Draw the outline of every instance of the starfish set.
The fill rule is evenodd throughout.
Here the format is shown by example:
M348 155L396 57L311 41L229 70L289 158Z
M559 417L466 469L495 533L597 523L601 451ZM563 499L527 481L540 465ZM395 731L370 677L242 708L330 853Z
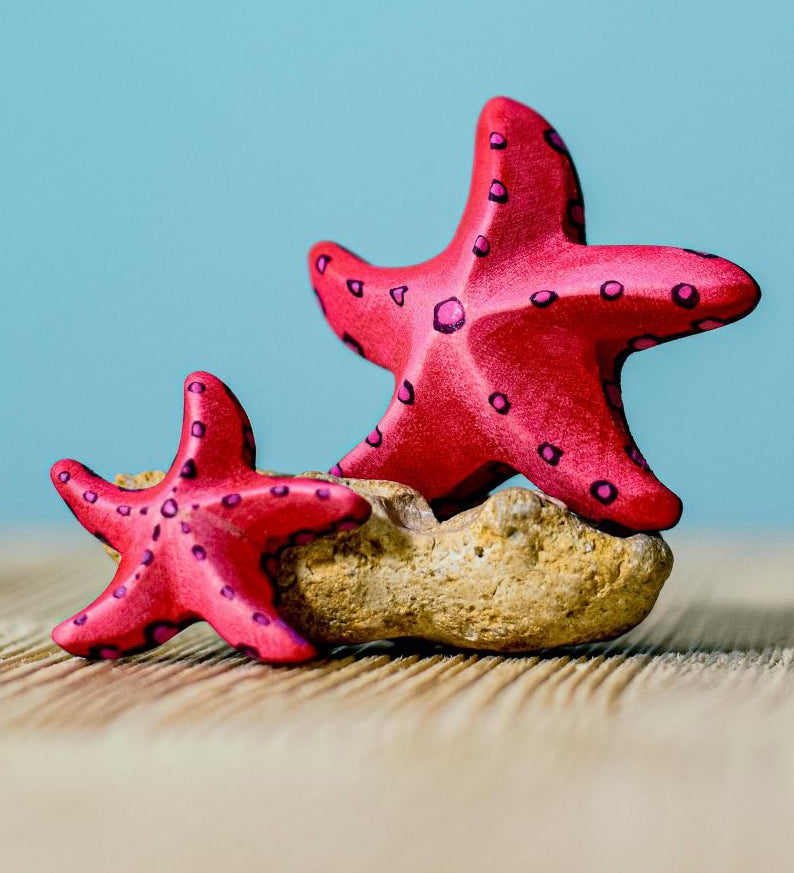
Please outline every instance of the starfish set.
M315 294L332 329L353 352L394 372L396 389L383 418L362 443L330 469L336 477L392 480L414 487L442 519L478 502L495 486L518 472L589 520L615 531L658 531L674 526L681 515L681 500L655 477L630 435L621 397L620 374L628 355L687 335L715 329L745 316L758 304L759 287L747 272L727 260L697 250L649 246L586 246L583 202L577 174L562 138L538 113L505 97L488 101L477 125L472 183L464 215L448 248L422 265L378 269L336 244L321 242L310 251L309 266ZM61 461L52 466L52 481L82 525L123 556L112 583L93 604L56 628L52 638L67 651L86 657L116 658L160 644L194 621L206 620L228 643L252 657L275 662L297 662L314 656L314 648L277 615L275 585L280 552L322 535L342 535L367 521L370 504L345 485L309 479L264 476L255 471L253 435L246 415L229 389L213 375L197 372L186 379L184 425L176 458L162 483L133 492L108 483L76 461Z

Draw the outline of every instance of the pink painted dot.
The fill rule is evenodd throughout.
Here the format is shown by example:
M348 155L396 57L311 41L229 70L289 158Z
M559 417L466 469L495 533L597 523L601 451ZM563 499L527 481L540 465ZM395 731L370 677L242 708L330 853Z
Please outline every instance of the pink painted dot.
M501 204L506 202L508 198L506 186L501 181L494 179L491 184L489 191L489 200Z
M725 323L717 319L705 319L697 323L696 327L702 331L706 331L716 329L723 326Z
M65 471L61 471L58 476L60 482L65 483L69 481L71 477L69 472Z
M73 619L73 624L77 626L83 626L87 621L89 617L85 614L81 614Z
M191 435L197 438L202 438L205 434L206 429L204 424L198 421L194 421L191 426Z
M607 499L611 496L612 490L609 485L600 485L597 490L599 497L603 499Z
M188 386L188 391L192 393L202 393L205 391L205 387L203 383L199 381L192 381Z
M507 404L507 401L505 396L501 394L496 394L491 404L498 410L504 409Z
M435 330L445 334L451 334L463 327L465 323L465 311L460 301L457 297L451 297L437 303L434 308L433 326Z
M530 297L530 300L533 305L540 308L544 308L550 306L554 301L558 299L558 294L553 291L544 289L533 293Z
M206 550L200 545L194 545L191 550L196 560L202 561L206 559L207 555Z
M127 595L127 590L126 586L122 585L116 588L113 593L113 598L120 599Z
M114 660L121 657L121 650L115 646L103 646L98 650L99 657L105 660Z
M405 294L408 290L408 286L400 286L390 289L389 293L394 302L401 307L404 305L405 299Z
M256 623L263 626L267 626L271 623L270 618L266 615L260 612L255 612L252 616L252 620Z
M97 496L96 492L90 490L83 493L83 499L87 502L92 504L96 502L98 496Z
M340 478L344 476L343 470L339 464L335 464L330 470L330 474Z
M330 489L321 487L321 488L316 489L315 493L317 498L324 501L330 499L331 493Z
M566 152L567 148L563 140L556 130L547 130L546 137L547 141L557 150L561 152Z
M620 409L623 405L621 392L617 385L613 383L605 383L605 391L609 404L615 408Z
M543 448L541 453L544 459L548 461L553 460L555 456L555 453L551 447L547 446Z
M622 295L624 291L624 286L619 282L612 280L602 283L600 290L601 294L605 299L612 300L616 299Z
M226 585L221 588L220 593L224 598L229 599L234 599L235 595L234 589L230 585Z
M315 264L317 270L320 274L324 274L327 266L331 259L329 256L322 254L317 257Z
M658 340L652 337L641 337L631 341L631 346L636 350L644 350L658 345Z
M507 142L505 136L498 132L491 132L489 143L491 149L500 150L505 149Z
M271 488L270 491L271 494L278 497L282 497L289 494L289 490L288 486L284 485L276 485Z
M477 257L485 257L490 252L490 244L486 237L482 235L478 235L474 243L473 252Z
M177 634L179 630L178 628L166 625L158 625L153 629L152 637L157 644L162 644L170 640Z
M354 521L349 520L340 522L336 526L338 531L350 531L355 529L360 525Z
M403 382L398 391L398 399L402 402L406 404L410 402L412 398L412 394L405 382Z
M116 509L117 513L123 516L129 516L131 512L131 507L128 505L119 505Z

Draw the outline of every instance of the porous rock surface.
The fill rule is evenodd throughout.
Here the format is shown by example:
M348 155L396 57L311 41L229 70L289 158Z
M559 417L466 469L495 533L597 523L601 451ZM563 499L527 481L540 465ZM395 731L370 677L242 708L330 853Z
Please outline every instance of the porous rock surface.
M412 488L390 481L343 479L320 473L306 473L310 477L344 483L372 502L371 520L357 530L325 537L283 552L278 580L279 612L296 631L317 644L353 644L385 639L412 637L463 647L506 652L526 651L598 641L618 636L642 621L649 612L672 568L672 552L660 535L641 534L621 538L596 529L572 513L562 503L537 491L514 487L493 494L480 505L444 522L438 522L424 499ZM127 487L145 487L155 483L158 473L145 473L135 477L121 476L116 481Z

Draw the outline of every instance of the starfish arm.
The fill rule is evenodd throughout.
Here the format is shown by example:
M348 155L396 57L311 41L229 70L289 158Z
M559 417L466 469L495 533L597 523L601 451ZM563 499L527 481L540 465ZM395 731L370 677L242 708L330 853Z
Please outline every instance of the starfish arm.
M77 519L89 532L118 551L125 551L134 534L135 516L145 507L148 497L145 491L128 491L108 482L77 461L65 459L57 462L51 467L51 479L58 492Z
M681 249L657 246L589 246L567 248L553 265L539 265L510 291L510 297L521 302L506 304L520 312L527 328L553 324L587 332L605 340L623 340L631 351L690 334L713 329L742 318L754 309L760 298L759 286L745 270L725 259Z
M309 270L314 290L323 313L333 330L351 350L368 360L388 369L399 365L408 352L411 329L411 310L420 291L413 285L413 279L417 274L417 268L382 268L371 265L342 247L330 242L322 242L315 245L309 252Z
M299 539L303 541L339 530L350 530L364 523L370 515L371 507L368 501L348 487L333 483L296 477L265 477L253 473L251 479L237 492L233 491L205 504L204 508L227 530L235 530L253 543L262 543L268 537L293 542Z
M313 646L288 626L279 616L273 604L273 583L258 550L253 543L233 540L217 531L214 538L204 530L208 558L196 563L195 577L184 581L182 597L190 604L191 610L208 622L219 635L233 647L252 657L273 662L300 662L316 655ZM275 551L275 544L265 542L262 555L266 555L271 548Z
M175 606L166 586L162 584L161 574L156 562L151 564L147 553L124 555L110 585L94 602L71 618L63 622L53 630L52 637L57 644L74 655L91 658L112 659L146 650L165 642L189 624L196 620L195 616Z
M189 482L200 475L205 485L213 481L226 479L240 470L252 470L255 463L255 441L248 417L234 394L220 379L206 372L195 372L187 377L184 384L184 412L181 439L169 476L175 475Z
M607 382L615 362L603 359L593 342L563 331L550 332L542 354L527 361L516 361L514 349L520 345L521 329L515 322L491 318L477 325L470 340L488 346L489 356L478 361L478 374L484 386L480 393L499 392L504 399L503 414L491 417L490 440L498 447L498 456L525 475L542 490L564 501L570 508L588 518L637 530L658 530L672 527L680 519L681 503L678 497L655 478L631 437L623 411L619 388Z
M479 274L486 281L495 261L502 266L511 262L522 263L533 249L559 246L567 242L584 243L584 210L578 178L571 158L560 136L542 116L522 104L504 97L495 97L484 106L477 125L472 179L466 207L450 248L462 262L471 265L472 278L476 281Z
M447 517L515 473L502 464L493 462L479 440L481 434L476 422L467 414L454 386L446 390L439 389L436 379L446 367L443 359L438 359L435 363L411 373L411 379L399 377L394 397L377 427L330 470L337 476L398 481L416 489L429 501L438 514ZM439 420L444 422L443 443L428 438L428 433Z

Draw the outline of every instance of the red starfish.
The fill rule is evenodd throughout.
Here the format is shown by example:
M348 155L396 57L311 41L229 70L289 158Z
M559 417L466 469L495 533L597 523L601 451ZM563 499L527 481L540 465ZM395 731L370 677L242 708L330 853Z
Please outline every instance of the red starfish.
M344 486L309 479L267 477L254 472L254 437L246 414L230 390L216 377L199 371L186 378L182 435L176 457L162 483L135 492L110 484L76 461L62 460L51 467L52 482L83 526L123 555L111 584L93 604L55 628L52 639L69 652L86 657L111 658L139 652L164 642L184 627L200 619L207 620L225 640L248 655L268 661L289 662L305 660L315 654L313 646L288 627L275 610L273 581L280 552L290 545L311 541L315 536L359 526L370 514L369 502Z
M518 471L587 518L644 531L672 527L680 517L681 501L655 478L630 436L621 401L620 373L628 354L680 337L716 328L747 315L759 301L759 287L743 269L716 256L692 250L652 246L585 246L582 198L575 169L561 137L538 113L510 99L496 98L487 103L478 122L471 192L460 224L447 250L423 264L402 268L373 267L337 245L322 241L310 251L310 271L317 295L331 327L354 352L394 372L397 389L380 424L331 471L354 477L398 480L419 490L443 518Z

